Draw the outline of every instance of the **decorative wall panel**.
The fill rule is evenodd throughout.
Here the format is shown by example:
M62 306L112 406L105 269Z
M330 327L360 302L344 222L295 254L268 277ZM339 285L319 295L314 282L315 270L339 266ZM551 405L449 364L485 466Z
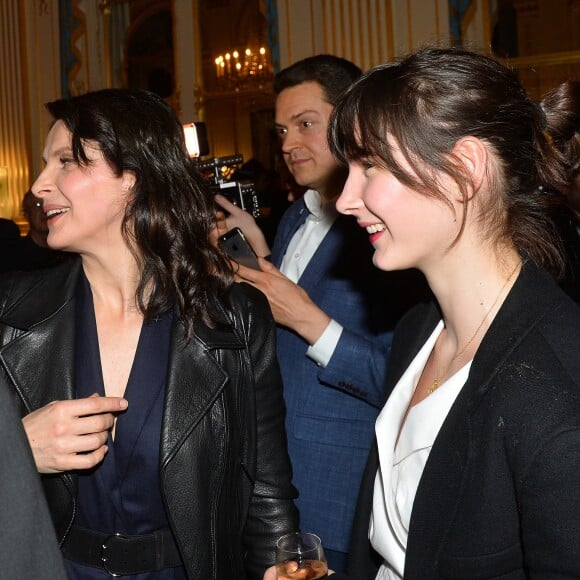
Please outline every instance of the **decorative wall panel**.
M449 44L449 30L448 5L445 0L438 0L428 3L423 0L278 0L278 26L280 45L280 61L282 67L313 54L328 53L344 57L356 63L364 70L376 65L390 61L424 43Z
M0 167L4 176L4 185L0 189L0 217L15 218L20 214L20 200L29 185L29 171L27 137L27 103L24 87L27 77L24 40L21 36L21 4L19 0L3 0L0 4Z

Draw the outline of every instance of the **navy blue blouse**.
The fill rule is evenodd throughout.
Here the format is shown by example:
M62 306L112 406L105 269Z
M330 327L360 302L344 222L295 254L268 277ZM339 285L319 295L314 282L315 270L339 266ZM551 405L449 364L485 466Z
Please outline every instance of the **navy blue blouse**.
M148 324L143 324L124 397L129 401L128 409L117 418L114 442L109 434L108 451L102 463L91 471L78 473L77 511L74 522L77 526L106 533L143 534L170 527L161 494L159 476L159 447L173 315L171 311ZM95 393L105 396L92 292L87 279L83 275L77 289L77 305L75 355L75 385L77 398L87 397ZM98 580L112 577L106 571L64 560L70 580ZM153 572L124 576L133 580L186 580L185 568L181 566Z

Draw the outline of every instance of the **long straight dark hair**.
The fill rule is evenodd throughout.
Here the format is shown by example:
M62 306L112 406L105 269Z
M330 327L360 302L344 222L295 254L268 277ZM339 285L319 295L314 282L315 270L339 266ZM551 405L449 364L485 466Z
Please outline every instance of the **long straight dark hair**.
M212 244L209 237L214 218L214 208L211 196L196 171L186 151L182 127L174 112L163 99L148 91L117 89L106 89L48 103L47 108L55 120L62 120L72 135L72 154L81 167L91 164L84 150L87 142L96 143L108 164L117 176L127 171L135 176L136 182L123 219L123 234L140 267L140 276L136 295L137 305L143 313L146 321L150 321L176 304L189 336L197 319L214 326L222 320L214 308L216 296L225 300L234 276L230 264Z

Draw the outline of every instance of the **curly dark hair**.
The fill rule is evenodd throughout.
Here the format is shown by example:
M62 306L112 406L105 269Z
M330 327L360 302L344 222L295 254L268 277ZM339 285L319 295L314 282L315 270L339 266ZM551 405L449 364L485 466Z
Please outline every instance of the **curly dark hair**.
M189 337L196 319L211 325L220 324L220 318L212 306L216 296L225 299L233 278L232 267L210 241L209 236L214 217L214 207L211 197L187 153L182 127L175 113L162 98L151 92L140 90L106 89L48 103L46 107L56 121L61 120L72 134L72 154L81 167L91 164L84 150L87 142L96 143L108 164L117 176L129 171L136 179L131 201L127 204L122 226L123 234L140 267L140 277L136 293L136 301L146 320L150 321L176 304Z
M488 144L493 152L495 167L488 168L492 194L482 213L482 221L495 239L512 242L523 257L532 259L558 275L563 271L563 261L559 241L538 185L542 183L558 186L565 182L563 169L545 132L545 120L541 108L528 97L514 73L495 59L466 50L424 47L395 63L382 65L370 70L343 95L335 107L329 125L330 148L339 161L370 159L392 172L399 181L425 194L450 203L439 186L438 173L448 174L458 184L464 200L463 226L466 218L469 176L452 153L455 144L463 137L473 136ZM388 135L394 140L412 171L407 170L397 163Z

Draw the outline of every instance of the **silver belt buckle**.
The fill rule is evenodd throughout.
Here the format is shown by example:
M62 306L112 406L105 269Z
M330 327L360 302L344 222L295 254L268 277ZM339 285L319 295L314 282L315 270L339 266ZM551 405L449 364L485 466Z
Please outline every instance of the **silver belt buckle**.
M106 538L102 544L101 549L100 557L104 570L108 573L113 577L118 577L122 575L114 572L108 567L107 562L107 556L106 552L108 549L107 543L113 538L122 538L127 537L119 533L115 533L110 535Z

